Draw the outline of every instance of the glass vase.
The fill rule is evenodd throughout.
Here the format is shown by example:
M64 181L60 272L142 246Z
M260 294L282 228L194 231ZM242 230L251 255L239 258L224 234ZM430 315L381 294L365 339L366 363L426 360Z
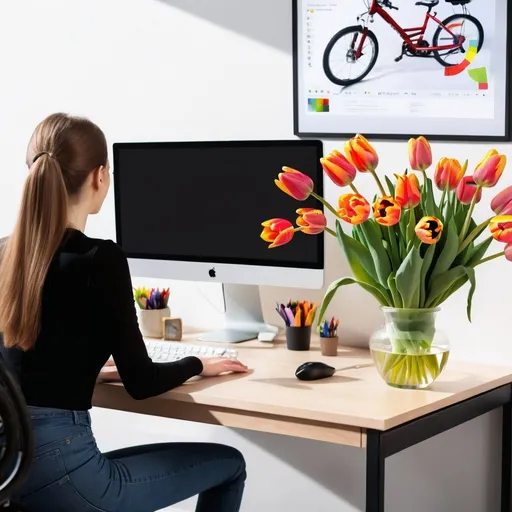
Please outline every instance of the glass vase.
M408 389L425 389L437 379L444 369L449 357L449 341L442 331L436 329L436 315L440 308L430 309L402 309L382 307L386 326L372 334L370 342L370 350L375 364L380 375L387 384L394 387Z

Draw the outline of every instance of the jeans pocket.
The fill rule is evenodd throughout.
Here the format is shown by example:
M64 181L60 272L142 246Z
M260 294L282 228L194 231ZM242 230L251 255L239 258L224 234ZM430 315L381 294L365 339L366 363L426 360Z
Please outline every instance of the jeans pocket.
M77 492L66 471L62 455L59 448L35 458L28 481L22 488L18 501L25 512L103 512L102 510L92 505Z
M68 475L51 484L27 496L21 500L21 506L25 512L104 512L100 509L95 507L80 496L74 487Z

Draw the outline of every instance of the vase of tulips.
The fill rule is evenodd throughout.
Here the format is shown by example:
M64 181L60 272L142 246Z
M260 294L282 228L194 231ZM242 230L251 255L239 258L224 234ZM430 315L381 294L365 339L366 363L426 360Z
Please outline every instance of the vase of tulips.
M395 387L419 389L429 386L442 372L448 360L449 344L446 336L436 328L436 316L443 302L467 284L467 316L471 322L471 305L476 286L476 268L502 256L512 262L512 185L496 195L490 205L493 212L484 222L477 225L473 218L475 207L482 199L484 190L496 186L505 168L507 157L493 149L487 153L471 175L467 174L468 162L461 163L453 158L441 158L430 177L428 171L432 165L431 146L424 137L411 139L408 144L410 168L401 175L379 177L377 171L379 157L372 145L360 134L346 142L343 152L335 150L321 160L324 172L333 183L343 189L339 197L337 208L315 193L313 179L300 171L285 167L274 182L285 193L300 201L313 197L320 203L318 208L298 208L296 226L286 219L273 219L263 222L261 238L275 248L291 242L297 232L310 236L324 232L336 237L352 271L352 276L340 278L330 284L319 309L318 319L322 319L334 295L344 286L358 284L380 303L385 319L385 326L370 338L370 349L378 371L386 383ZM369 173L374 178L378 191L371 204L357 189L354 183L358 173ZM334 230L329 226L320 204L335 216ZM505 246L487 255L494 241Z

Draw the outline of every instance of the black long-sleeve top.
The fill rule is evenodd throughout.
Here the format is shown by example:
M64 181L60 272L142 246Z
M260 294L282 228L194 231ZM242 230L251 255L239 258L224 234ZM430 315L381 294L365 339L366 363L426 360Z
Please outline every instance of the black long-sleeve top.
M203 370L202 362L197 357L188 357L173 363L153 363L149 357L138 325L133 296L132 284L127 261L120 247L111 241L90 238L76 230L69 230L53 260L46 279L42 297L41 330L33 349L23 352L15 347L7 349L0 342L0 350L5 363L13 369L17 376L28 405L75 410L90 410L93 391L100 370L112 354L126 390L134 399L143 399L158 395L180 385Z

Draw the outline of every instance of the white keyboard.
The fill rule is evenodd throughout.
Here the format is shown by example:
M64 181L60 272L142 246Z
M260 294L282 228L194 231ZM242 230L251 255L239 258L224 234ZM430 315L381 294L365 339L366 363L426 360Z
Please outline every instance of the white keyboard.
M188 356L211 357L223 357L231 359L237 359L238 353L236 350L228 348L203 345L194 345L189 343L168 341L149 340L145 340L146 345L149 357L155 362L173 362L184 358Z

